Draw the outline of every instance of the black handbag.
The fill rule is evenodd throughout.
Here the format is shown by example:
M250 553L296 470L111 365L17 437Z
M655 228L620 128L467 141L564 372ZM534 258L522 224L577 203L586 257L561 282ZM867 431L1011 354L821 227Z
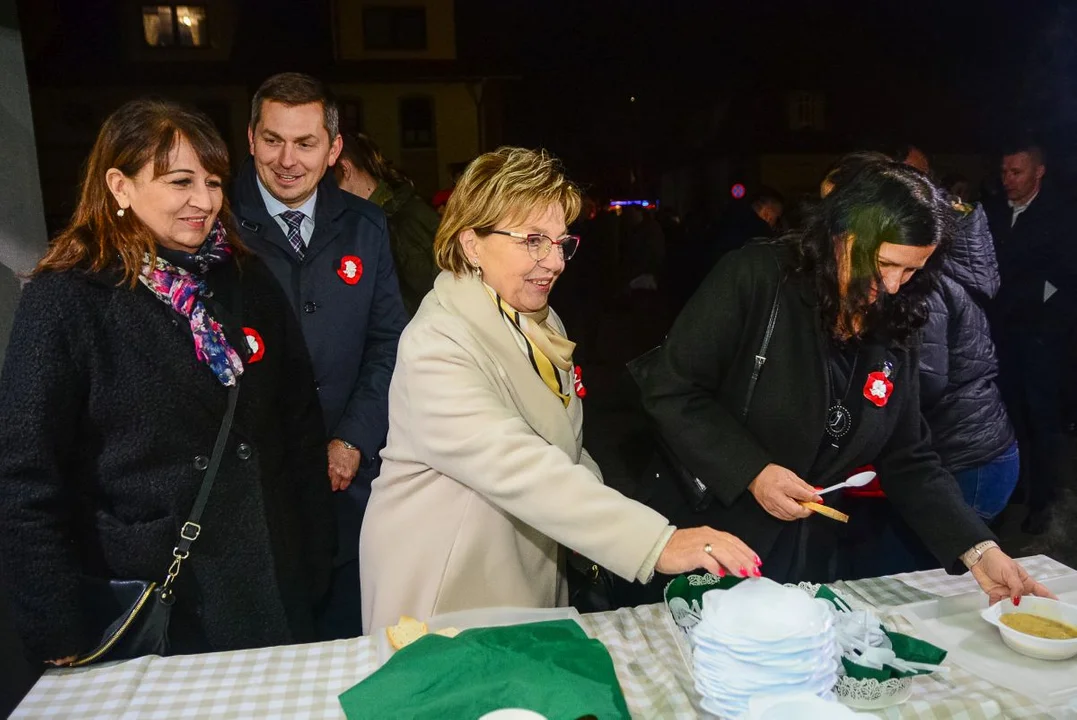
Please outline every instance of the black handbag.
M162 583L139 580L84 578L79 589L82 615L94 630L94 637L99 638L93 649L76 657L69 666L76 667L102 661L124 660L147 655L166 655L169 648L168 634L171 609L175 601L173 585L180 571L182 562L189 557L191 546L201 532L200 520L218 471L231 428L239 391L239 379L229 390L227 407L202 484L189 517L181 529L178 542L173 551L173 560Z
M603 612L618 608L614 594L614 582L612 574L607 570L584 556L566 548L566 580L569 590L569 604L582 613Z
M682 462L652 420L653 436L657 453L668 468L676 486L680 489L691 509L697 512L705 510L713 503L714 495L703 481ZM772 304L767 325L761 345L754 358L754 364L740 416L742 422L746 422L757 382L767 358L767 353L779 311L783 282L779 281ZM627 369L640 390L645 388L660 356L661 345L628 362Z

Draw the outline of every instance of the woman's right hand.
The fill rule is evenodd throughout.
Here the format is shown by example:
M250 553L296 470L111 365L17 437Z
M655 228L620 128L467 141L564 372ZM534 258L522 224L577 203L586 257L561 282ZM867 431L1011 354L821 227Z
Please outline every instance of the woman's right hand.
M799 501L822 502L814 487L807 483L790 470L775 464L768 464L749 485L748 489L763 508L775 518L785 521L791 521L807 517L813 512L799 505Z
M656 571L663 574L674 575L702 568L720 577L725 574L724 565L732 574L742 577L759 576L760 558L736 536L707 527L688 528L675 531L663 550L655 566Z
M55 666L60 667L66 666L73 662L78 656L75 655L64 658L47 661L47 663Z

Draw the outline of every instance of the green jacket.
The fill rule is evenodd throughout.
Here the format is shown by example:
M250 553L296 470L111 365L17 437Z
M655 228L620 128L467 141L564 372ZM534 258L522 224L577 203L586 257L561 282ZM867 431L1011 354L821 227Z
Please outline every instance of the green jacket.
M383 180L368 199L381 207L388 219L391 251L395 261L401 294L409 316L414 316L423 298L432 288L434 280L439 271L434 260L433 244L440 217L430 206L417 196L413 187L406 182L393 188Z

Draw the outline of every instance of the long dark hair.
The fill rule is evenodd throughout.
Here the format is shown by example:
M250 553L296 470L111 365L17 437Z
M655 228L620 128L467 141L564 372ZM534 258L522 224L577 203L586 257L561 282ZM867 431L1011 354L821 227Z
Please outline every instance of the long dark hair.
M343 168L339 160L347 160L356 168L367 173L378 182L385 182L394 188L406 183L411 184L410 179L403 173L392 165L384 156L375 142L363 133L344 133L343 138L343 143L341 155L334 169L338 182L343 180Z
M906 347L927 318L927 300L942 254L935 251L927 264L893 295L883 292L877 259L881 243L918 247L937 246L949 235L949 218L942 193L922 173L904 164L883 160L872 154L856 153L840 163L826 176L834 184L833 190L817 204L809 207L804 229L787 237L792 251L792 272L808 279L813 284L824 326L839 340L843 329L851 328L853 318L862 317L860 337L871 336ZM840 291L838 259L843 242L852 242L850 280L844 297ZM879 289L875 301L870 300L873 286Z
M59 272L75 268L98 272L110 267L119 259L124 282L133 287L141 271L144 252L156 257L156 241L150 229L131 212L120 218L116 213L119 206L106 185L106 173L114 167L131 178L151 163L156 177L167 171L173 150L180 139L186 139L205 169L227 183L230 169L227 146L208 117L200 112L169 101L154 99L141 99L126 103L111 114L103 124L84 169L78 205L68 225L53 241L33 273ZM217 215L238 258L245 253L226 196Z

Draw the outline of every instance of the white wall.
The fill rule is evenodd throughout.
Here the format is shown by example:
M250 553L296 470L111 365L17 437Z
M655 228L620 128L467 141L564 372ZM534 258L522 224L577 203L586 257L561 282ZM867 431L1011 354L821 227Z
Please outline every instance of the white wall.
M17 298L18 283L15 275L31 270L46 248L47 241L26 72L14 0L0 0L0 167L3 171L0 175L0 357L6 347L12 316Z

